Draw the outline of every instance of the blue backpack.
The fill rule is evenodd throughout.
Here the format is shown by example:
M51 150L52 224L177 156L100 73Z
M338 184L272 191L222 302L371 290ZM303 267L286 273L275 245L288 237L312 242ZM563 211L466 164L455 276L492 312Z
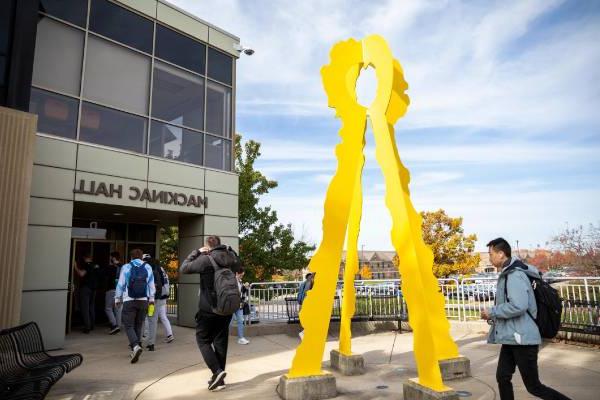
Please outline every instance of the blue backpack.
M134 299L147 297L147 286L148 272L145 266L146 263L141 264L140 266L136 266L130 262L131 268L127 285L128 297Z

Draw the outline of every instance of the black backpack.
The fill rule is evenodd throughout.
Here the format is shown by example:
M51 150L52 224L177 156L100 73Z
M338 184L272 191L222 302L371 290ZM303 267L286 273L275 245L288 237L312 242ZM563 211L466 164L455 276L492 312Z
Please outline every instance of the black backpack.
M557 334L560 328L562 312L562 300L557 290L551 287L549 283L538 278L534 278L526 274L531 284L536 301L537 307L537 318L534 318L528 309L527 314L532 318L538 327L540 334L543 338L554 338ZM526 264L519 262L512 265L527 270L528 268ZM507 290L508 278L507 275L505 287L505 297L509 302Z
M129 298L135 299L147 297L147 286L148 272L146 268L146 263L141 264L140 266L136 266L132 263L130 263L131 267L127 287L127 293Z
M241 300L241 294L238 286L238 282L234 272L228 266L223 267L218 264L210 254L208 256L214 269L214 289L216 296L216 304L212 307L212 311L216 314L228 316L231 315L240 308Z

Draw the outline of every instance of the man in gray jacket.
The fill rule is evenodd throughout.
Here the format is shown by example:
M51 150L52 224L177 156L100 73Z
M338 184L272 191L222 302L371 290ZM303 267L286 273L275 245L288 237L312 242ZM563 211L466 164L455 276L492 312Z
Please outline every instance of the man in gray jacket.
M481 318L492 323L487 343L502 344L496 374L501 400L513 400L514 396L511 380L517 366L527 390L531 394L543 399L569 400L569 398L549 387L543 385L539 379L537 359L541 337L538 327L534 319L537 315L537 305L531 284L528 276L539 279L540 275L536 268L525 264L516 258L511 257L511 248L508 242L502 238L498 238L488 243L490 261L496 268L501 270L497 285L495 306L482 311Z

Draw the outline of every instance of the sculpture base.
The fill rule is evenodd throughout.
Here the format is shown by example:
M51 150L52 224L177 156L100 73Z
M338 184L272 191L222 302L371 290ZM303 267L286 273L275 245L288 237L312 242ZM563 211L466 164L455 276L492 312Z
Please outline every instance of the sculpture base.
M457 393L453 390L441 391L435 391L422 385L417 382L418 378L412 378L403 384L403 395L404 400L459 400Z
M361 375L365 373L364 359L361 355L355 354L348 356L343 354L337 350L331 350L330 355L330 362L331 368L336 370L346 376Z
M442 376L443 381L449 381L451 380L467 378L471 376L470 361L467 357L462 356L451 359L441 360L439 362L440 369Z
M316 400L333 398L337 396L336 380L332 374L326 373L322 375L294 378L290 378L286 375L281 376L277 390L279 397L284 400Z

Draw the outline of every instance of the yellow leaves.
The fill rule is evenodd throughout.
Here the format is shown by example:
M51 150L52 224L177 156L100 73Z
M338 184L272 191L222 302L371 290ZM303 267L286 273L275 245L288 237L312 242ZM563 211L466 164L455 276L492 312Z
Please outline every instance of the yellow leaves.
M361 267L360 272L361 278L364 280L372 279L372 271L369 265L367 264L365 264Z

